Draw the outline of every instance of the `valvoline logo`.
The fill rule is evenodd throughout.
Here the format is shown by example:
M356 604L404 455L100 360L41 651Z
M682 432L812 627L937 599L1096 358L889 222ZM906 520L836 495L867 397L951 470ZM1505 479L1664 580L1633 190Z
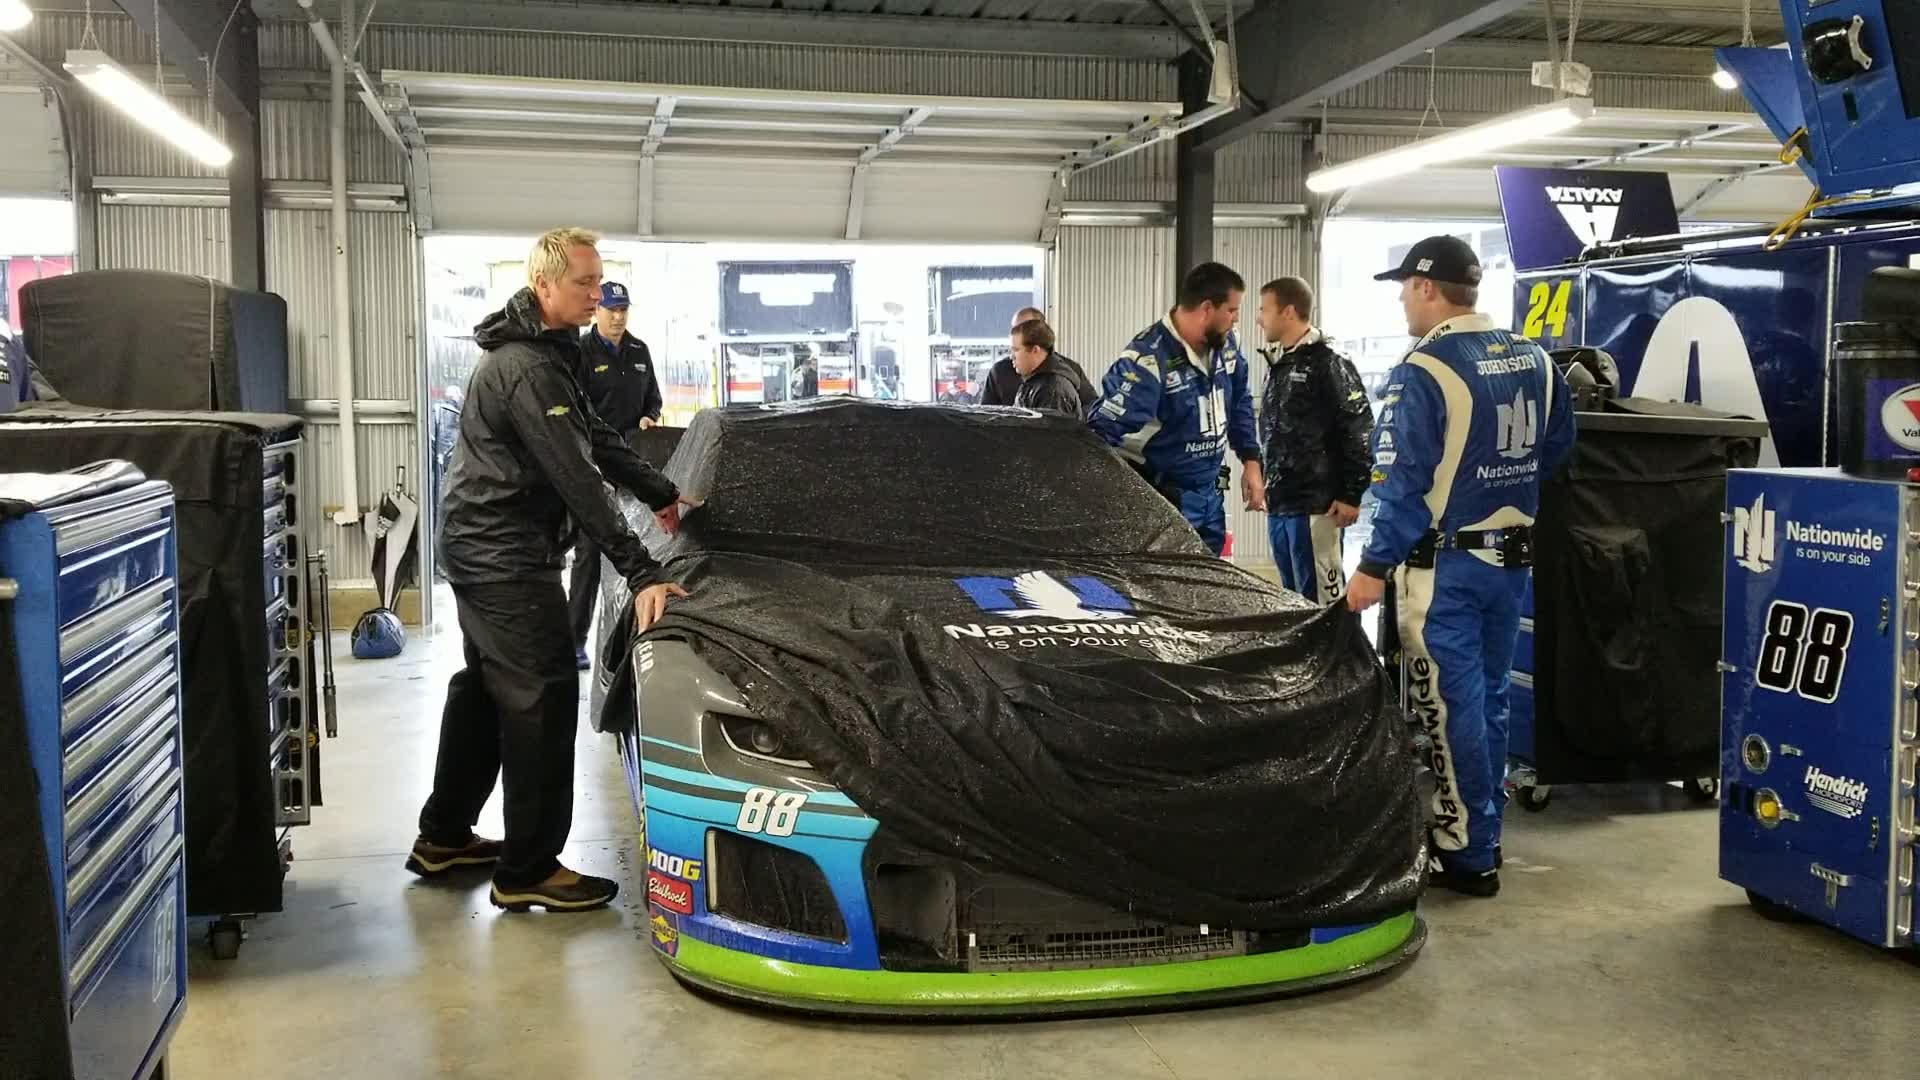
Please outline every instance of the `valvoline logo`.
M1897 445L1907 450L1920 451L1920 384L1911 384L1894 391L1884 399L1881 409L1881 423L1888 438Z

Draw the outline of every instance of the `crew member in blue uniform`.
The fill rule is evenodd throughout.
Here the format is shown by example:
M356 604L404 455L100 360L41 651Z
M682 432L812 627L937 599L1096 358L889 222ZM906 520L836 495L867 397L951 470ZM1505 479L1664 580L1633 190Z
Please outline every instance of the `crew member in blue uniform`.
M1089 417L1090 428L1137 468L1148 481L1175 505L1217 555L1225 543L1225 449L1230 447L1243 463L1242 498L1250 508L1264 497L1264 484L1246 361L1233 331L1246 287L1240 275L1223 264L1208 262L1187 272L1175 306L1164 318L1135 337L1105 377L1102 398Z
M1566 382L1542 347L1504 330L1474 310L1482 271L1471 248L1458 238L1436 235L1414 245L1401 266L1376 277L1399 282L1409 332L1420 340L1391 374L1374 433L1371 490L1377 502L1372 534L1346 590L1350 609L1359 612L1382 599L1388 574L1394 575L1397 626L1407 664L1404 700L1431 739L1431 765L1435 775L1432 884L1475 896L1496 895L1507 741L1509 676L1532 555L1532 532L1542 484L1573 447L1574 425Z

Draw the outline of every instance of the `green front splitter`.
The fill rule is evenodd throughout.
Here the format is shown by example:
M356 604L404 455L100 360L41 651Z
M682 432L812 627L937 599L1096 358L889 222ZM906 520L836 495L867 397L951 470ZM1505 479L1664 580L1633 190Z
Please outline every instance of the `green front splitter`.
M682 935L676 958L661 957L672 974L686 984L721 996L787 1010L867 1017L1007 1018L1141 1011L1263 999L1315 991L1381 974L1413 958L1426 939L1425 922L1410 912L1334 941L1257 955L1117 968L999 973L924 973L854 970L800 964L724 949Z

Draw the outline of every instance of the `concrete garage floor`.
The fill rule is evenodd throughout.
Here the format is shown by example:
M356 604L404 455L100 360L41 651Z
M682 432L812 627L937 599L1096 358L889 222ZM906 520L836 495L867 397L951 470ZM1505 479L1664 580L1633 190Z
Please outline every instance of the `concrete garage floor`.
M1128 1018L1011 1024L863 1025L786 1018L713 1003L682 990L658 965L644 939L637 832L613 748L582 726L579 795L569 859L578 868L619 878L625 892L613 909L582 916L502 915L488 905L483 877L423 884L400 867L430 774L444 680L458 662L459 638L450 623L391 662L355 663L337 643L341 737L325 746L327 805L296 835L287 912L256 921L237 961L215 961L196 937L188 1013L173 1046L170 1076L379 1080L425 1077L534 1078L818 1077L851 1080L886 1077L1133 1078L1750 1076L1915 1076L1905 1039L1920 971L1821 927L1773 925L1750 913L1739 891L1715 879L1715 815L1687 808L1678 789L1562 789L1543 815L1510 810L1504 894L1489 902L1437 896L1424 906L1433 933L1424 954L1402 972L1348 989L1267 1004ZM497 804L481 829L499 835Z

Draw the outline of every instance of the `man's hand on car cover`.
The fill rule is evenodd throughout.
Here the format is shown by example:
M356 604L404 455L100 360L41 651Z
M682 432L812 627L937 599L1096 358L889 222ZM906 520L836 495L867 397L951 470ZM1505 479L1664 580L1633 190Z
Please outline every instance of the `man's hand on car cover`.
M636 623L636 633L645 631L663 616L670 598L679 597L683 598L689 595L685 589L673 583L664 583L644 588L634 596L634 608Z
M703 500L682 494L673 503L662 509L654 512L656 519L663 532L670 536L677 534L679 529L683 506L689 509L699 508L703 504Z

